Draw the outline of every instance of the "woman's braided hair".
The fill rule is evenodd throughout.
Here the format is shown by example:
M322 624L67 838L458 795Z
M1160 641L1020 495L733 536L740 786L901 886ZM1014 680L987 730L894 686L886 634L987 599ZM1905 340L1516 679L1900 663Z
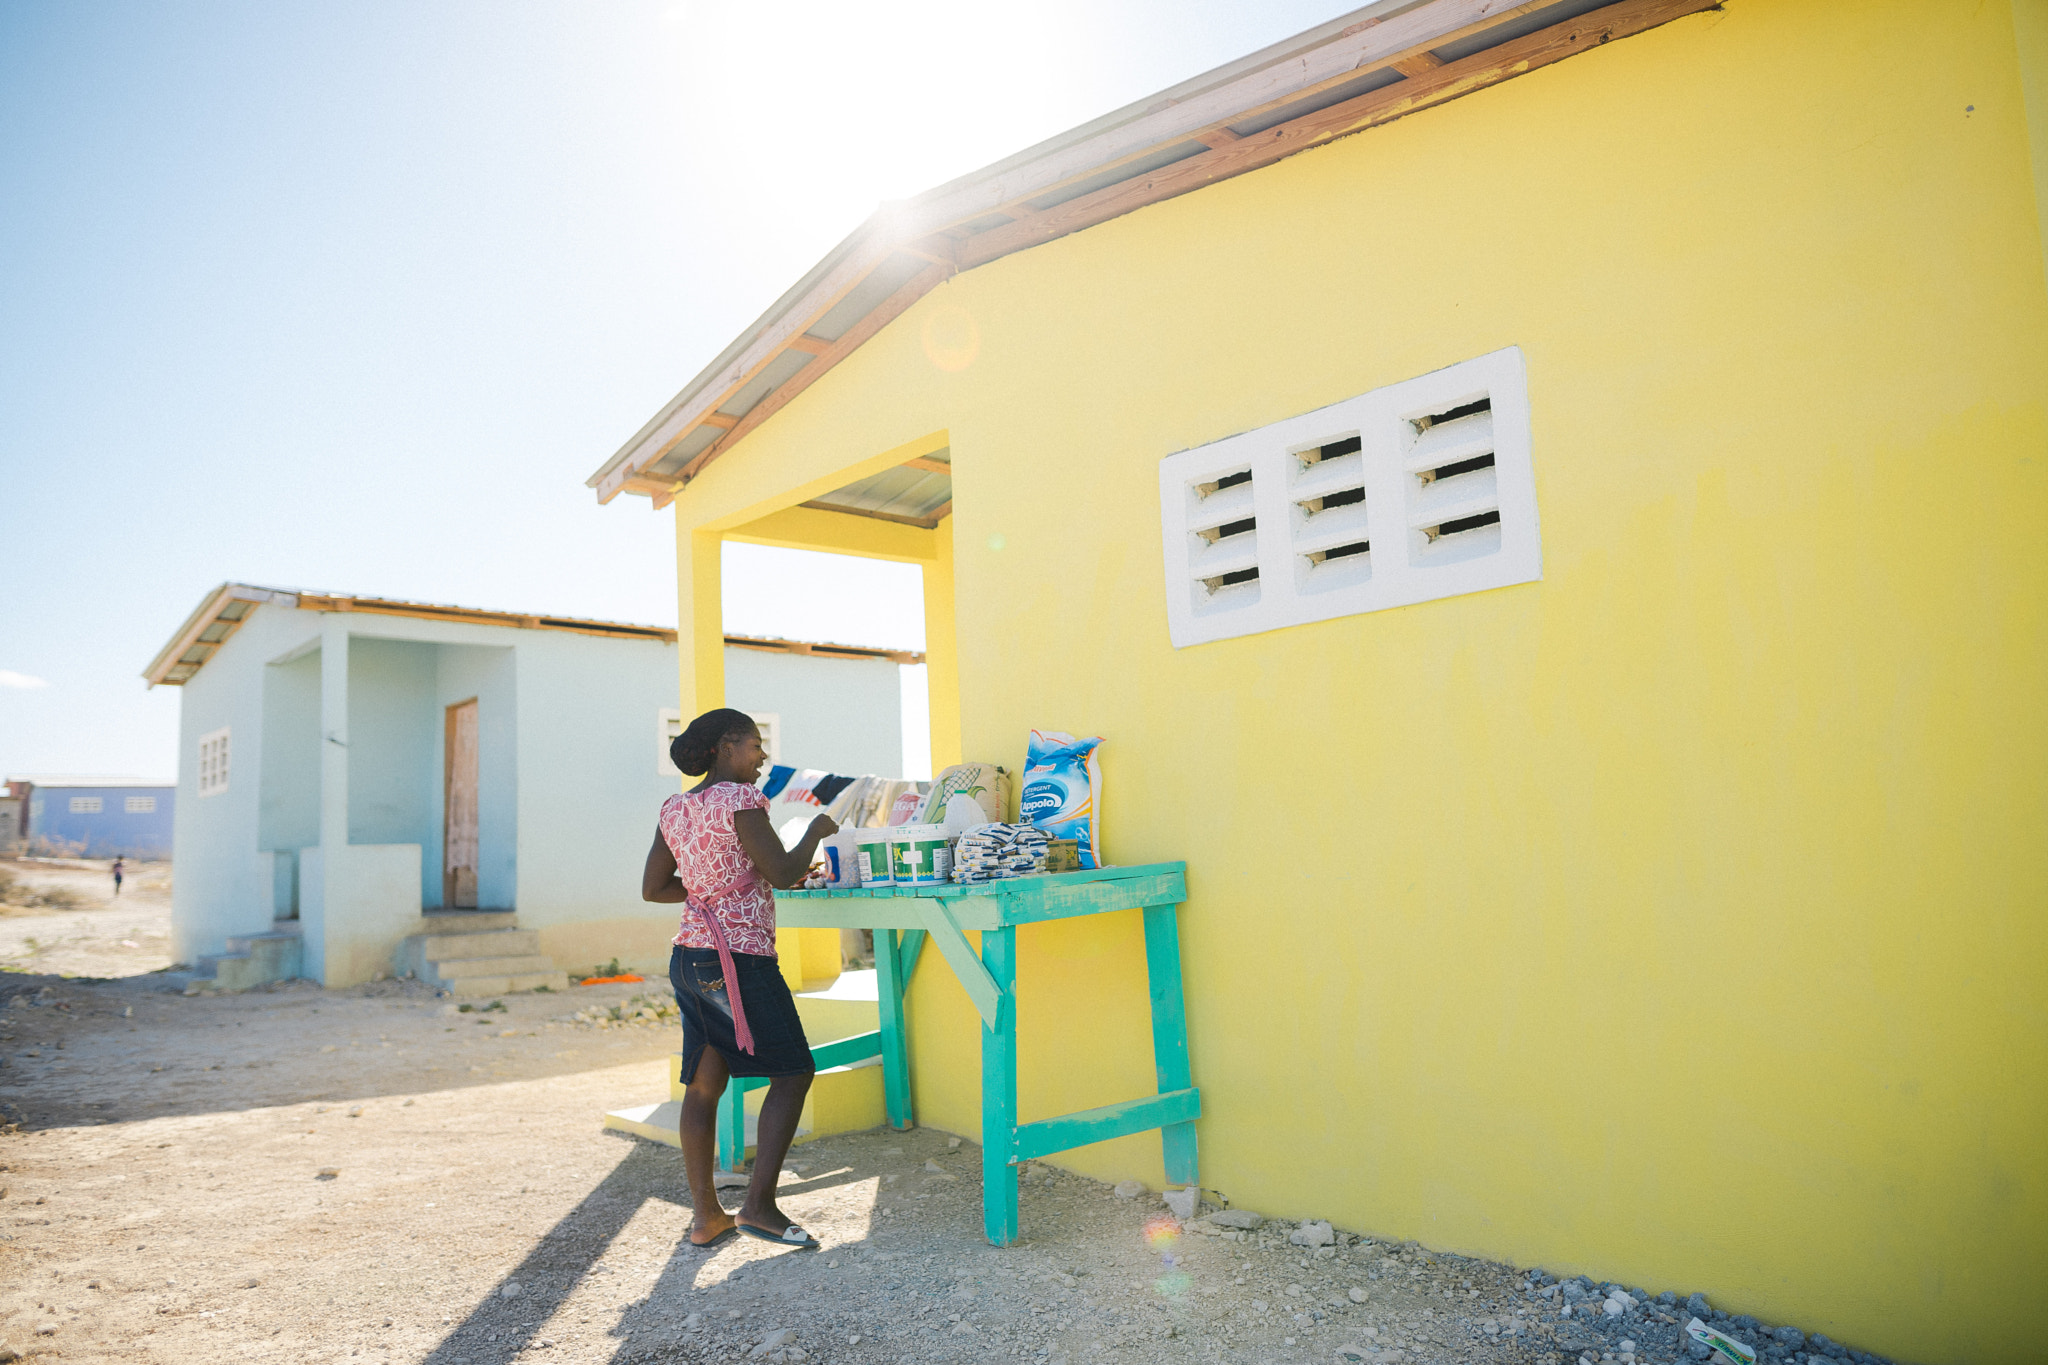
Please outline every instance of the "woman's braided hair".
M701 776L708 773L716 759L719 746L725 739L737 739L758 733L756 724L747 714L730 708L719 708L700 715L670 744L669 756L682 773L692 776Z

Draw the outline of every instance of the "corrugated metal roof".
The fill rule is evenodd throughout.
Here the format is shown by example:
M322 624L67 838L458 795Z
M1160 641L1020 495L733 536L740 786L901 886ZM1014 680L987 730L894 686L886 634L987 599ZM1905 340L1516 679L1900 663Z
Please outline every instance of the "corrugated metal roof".
M419 619L575 633L676 643L675 628L591 619L495 611L485 609L227 583L211 591L142 674L151 684L181 685L199 671L225 641L258 606L266 604L311 611L404 616ZM922 663L924 655L915 651L829 642L728 634L726 646L829 657L885 659L900 663Z
M915 465L900 466L852 483L805 504L816 509L847 512L931 527L950 510L952 499L950 473L926 467L935 464L950 464L950 451L941 451Z
M150 788L176 788L175 780L154 779L135 776L99 776L89 775L11 774L0 780L9 783L26 783L43 789L107 789L145 787Z

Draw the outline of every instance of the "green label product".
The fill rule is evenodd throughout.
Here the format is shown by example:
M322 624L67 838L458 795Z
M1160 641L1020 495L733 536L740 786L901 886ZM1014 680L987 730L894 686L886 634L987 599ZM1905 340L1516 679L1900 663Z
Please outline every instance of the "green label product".
M893 879L896 885L934 885L946 883L950 873L950 851L945 827L941 825L914 824L896 827L890 831L890 849Z

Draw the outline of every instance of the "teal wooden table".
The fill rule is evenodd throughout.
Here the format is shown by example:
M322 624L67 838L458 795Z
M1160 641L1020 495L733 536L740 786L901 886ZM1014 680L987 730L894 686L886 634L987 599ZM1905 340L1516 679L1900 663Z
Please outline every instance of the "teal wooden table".
M820 1067L881 1055L888 1122L901 1129L914 1124L904 1012L904 992L928 936L981 1015L984 1212L988 1239L1007 1246L1019 1237L1018 1168L1022 1163L1075 1147L1154 1129L1160 1130L1167 1180L1193 1186L1199 1177L1194 1122L1200 1115L1200 1092L1191 1084L1176 911L1185 898L1184 864L1176 862L1029 877L978 885L777 892L778 926L873 929L881 1029L813 1049ZM1132 909L1142 909L1157 1093L1020 1125L1017 1103L1016 929L1022 925ZM721 1159L744 1152L742 1091L731 1086L720 1125ZM980 932L979 956L964 935Z

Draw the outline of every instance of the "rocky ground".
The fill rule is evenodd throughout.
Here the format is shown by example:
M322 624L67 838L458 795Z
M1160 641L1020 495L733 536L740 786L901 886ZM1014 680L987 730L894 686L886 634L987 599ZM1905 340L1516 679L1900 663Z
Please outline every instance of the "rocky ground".
M434 1365L655 1361L1020 1362L1043 1365L1209 1361L1265 1365L1313 1361L1662 1364L1680 1359L1686 1304L1604 1297L1608 1288L1351 1236L1325 1225L1268 1223L1241 1209L1199 1212L1184 1225L1155 1196L1034 1166L1023 1185L1023 1244L991 1249L980 1235L979 1149L933 1130L835 1136L797 1148L782 1200L825 1244L808 1255L741 1239L702 1254L687 1247L688 1193L673 1149L600 1131L602 1110L662 1098L674 1025L634 1006L656 986L582 987L463 1009L410 982L327 992L305 983L237 995L188 997L165 990L161 973L85 982L13 970L0 981L0 1355L88 1361L430 1362ZM1726 1324L1793 1365L1823 1365L1840 1347L1764 1335L1742 1320Z

